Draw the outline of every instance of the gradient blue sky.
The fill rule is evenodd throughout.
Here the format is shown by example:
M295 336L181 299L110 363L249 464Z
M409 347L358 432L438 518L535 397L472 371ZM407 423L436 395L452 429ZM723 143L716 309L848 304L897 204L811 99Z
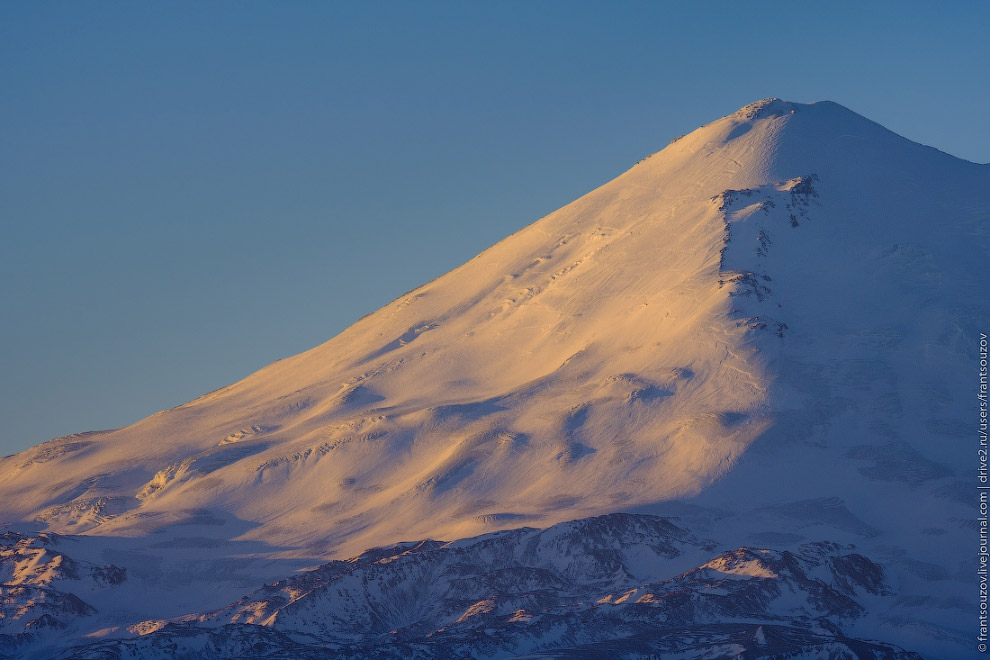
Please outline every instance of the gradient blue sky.
M607 2L483 2L3 3L0 19L0 456L69 432L122 426L231 382L271 362L327 340L364 314L466 260L499 239L610 179L676 137L762 97L777 96L796 101L834 100L914 140L976 162L990 161L989 3Z

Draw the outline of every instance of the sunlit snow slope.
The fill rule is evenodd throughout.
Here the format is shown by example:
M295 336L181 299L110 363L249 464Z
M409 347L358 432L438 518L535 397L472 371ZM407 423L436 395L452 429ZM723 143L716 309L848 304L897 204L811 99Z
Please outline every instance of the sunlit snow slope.
M121 429L61 438L0 461L0 501L7 520L41 520L51 532L135 537L185 522L240 519L230 532L319 556L347 556L368 547L407 539L463 537L501 528L534 526L716 493L729 508L792 507L769 515L814 520L818 510L835 504L846 524L917 536L911 520L891 520L892 507L936 507L964 518L961 472L969 467L970 373L987 294L977 288L977 264L987 251L990 170L908 141L834 103L798 104L775 100L760 101L681 138L619 177L495 245L461 267L408 293L316 348L271 365L239 382ZM959 524L947 521L946 545L956 544Z

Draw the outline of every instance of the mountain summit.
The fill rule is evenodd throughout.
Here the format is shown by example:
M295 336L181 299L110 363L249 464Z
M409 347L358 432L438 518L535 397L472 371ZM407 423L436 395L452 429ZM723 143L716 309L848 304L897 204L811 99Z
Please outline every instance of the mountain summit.
M926 599L925 580L955 580L969 556L971 445L974 358L989 297L976 276L988 250L990 169L911 142L833 102L802 104L767 98L674 141L622 175L498 243L448 274L409 292L315 349L275 363L238 382L122 429L63 437L0 461L0 501L10 521L37 521L46 531L112 538L186 538L190 529L218 543L252 543L252 552L274 557L345 558L369 547L422 538L461 538L507 528L538 527L619 511L676 514L724 543L794 543L820 539L872 547L903 570L902 586Z

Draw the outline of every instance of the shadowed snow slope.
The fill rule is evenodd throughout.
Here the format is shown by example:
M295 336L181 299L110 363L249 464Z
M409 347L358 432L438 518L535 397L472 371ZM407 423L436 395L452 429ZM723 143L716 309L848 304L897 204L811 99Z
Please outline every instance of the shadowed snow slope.
M675 141L624 174L500 242L465 264L367 316L324 345L275 363L230 386L118 430L64 437L0 461L0 503L10 521L36 520L50 532L134 538L216 521L214 537L277 545L283 557L343 557L376 545L421 538L459 538L513 527L540 526L621 510L664 512L676 504L707 534L735 547L749 541L788 545L815 537L870 545L901 570L890 575L926 611L932 581L958 580L976 551L967 471L972 469L976 354L989 297L976 278L988 248L990 169L908 141L835 103L798 104L772 99L753 104ZM943 607L947 626L972 604L965 595Z

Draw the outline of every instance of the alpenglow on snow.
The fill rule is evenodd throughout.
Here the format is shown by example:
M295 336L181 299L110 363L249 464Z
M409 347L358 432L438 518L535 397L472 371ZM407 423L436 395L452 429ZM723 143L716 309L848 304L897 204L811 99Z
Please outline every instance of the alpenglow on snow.
M306 658L334 649L341 657L369 657L401 639L397 657L561 657L621 638L626 659L671 652L697 657L722 644L751 653L847 653L848 657L963 658L973 647L975 551L971 371L990 296L977 277L988 250L990 169L912 142L832 102L802 104L768 98L685 135L615 179L492 246L460 267L388 304L322 345L270 365L243 380L122 429L65 436L0 461L0 508L10 531L0 554L5 596L0 655L42 657L71 643L71 657L156 657L179 644L190 657L235 657L241 644ZM400 606L415 587L353 595L349 580L408 586L441 574L440 591ZM573 530L588 525L588 545L550 541ZM762 604L747 613L712 593ZM696 606L675 605L674 594L689 592ZM464 586L473 579L492 586L488 594Z

